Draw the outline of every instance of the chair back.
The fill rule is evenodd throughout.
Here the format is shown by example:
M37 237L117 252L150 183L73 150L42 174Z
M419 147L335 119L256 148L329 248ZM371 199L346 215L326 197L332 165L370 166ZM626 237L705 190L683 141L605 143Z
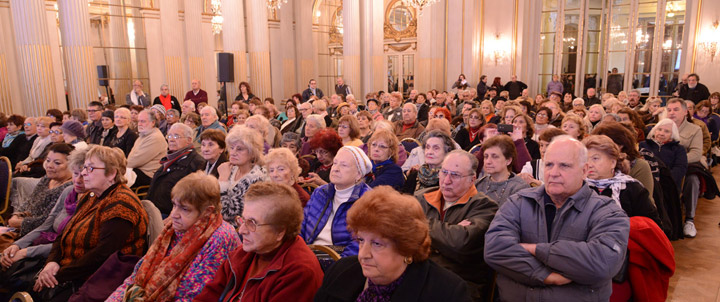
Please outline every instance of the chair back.
M144 185L142 186L138 186L134 188L133 189L133 190L138 197L138 198L142 200L143 198L147 196L150 185Z
M18 292L14 294L10 299L11 302L32 302L34 301L31 296L31 295L26 292Z
M142 200L141 203L143 207L147 213L148 217L148 223L147 236L148 246L151 246L156 238L159 236L162 231L164 226L162 217L160 212L158 208L149 200Z
M10 191L12 179L12 169L10 161L7 157L3 156L0 159L0 223L4 224L5 222L2 216L8 210L10 202Z
M341 258L340 254L330 247L322 245L309 245L308 247L314 252L318 260L321 267L324 272L333 264Z
M401 140L401 143L405 149L408 153L409 154L413 149L418 147L421 144L416 139L412 138L403 138L405 139Z
M480 152L482 148L482 145L483 144L479 143L475 145L469 150L469 154L470 153L474 155L478 152Z

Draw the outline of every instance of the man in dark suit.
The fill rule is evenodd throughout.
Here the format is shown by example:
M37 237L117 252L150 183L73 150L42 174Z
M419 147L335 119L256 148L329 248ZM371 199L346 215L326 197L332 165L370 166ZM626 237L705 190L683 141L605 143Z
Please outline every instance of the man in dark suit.
M126 105L141 105L145 107L149 106L150 104L148 97L143 90L143 83L137 79L133 84L133 90L126 95Z
M687 84L681 86L679 94L679 97L685 100L692 100L697 105L700 101L709 99L710 94L708 88L703 84L699 83L699 76L695 73L688 75L687 80Z
M309 97L315 96L318 98L322 98L324 95L323 91L317 87L317 83L316 80L312 79L309 82L308 89L304 90L301 97L302 97L302 102L306 102L311 98Z

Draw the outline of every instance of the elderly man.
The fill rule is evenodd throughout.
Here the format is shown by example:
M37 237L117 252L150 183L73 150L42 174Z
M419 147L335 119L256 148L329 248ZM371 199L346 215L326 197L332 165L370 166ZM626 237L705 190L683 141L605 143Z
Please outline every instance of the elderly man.
M208 129L216 129L226 133L228 133L218 120L217 112L215 108L211 106L205 106L200 110L201 125L197 129L197 134L195 140L199 147L200 141L199 139L202 132Z
M522 190L508 199L497 213L485 237L485 261L498 272L497 281L501 301L608 301L612 291L611 279L618 273L625 259L629 233L629 220L623 209L611 199L597 194L584 181L587 164L587 150L582 143L568 136L559 136L547 147L544 157L544 176L545 184L535 188Z
M317 87L317 83L315 79L311 79L308 84L308 88L302 92L302 102L306 102L311 98L309 97L315 96L318 98L322 98L324 95L323 91Z
M196 112L196 107L194 102L190 100L186 100L182 103L181 110L181 116L183 117L192 112Z
M454 272L465 280L472 296L474 301L490 301L490 294L492 290L493 272L483 260L484 236L498 208L498 204L489 199L485 194L478 192L473 184L476 179L474 172L477 168L478 162L472 154L462 150L454 150L449 153L444 160L438 174L439 178L439 188L435 187L419 191L415 195L423 208L429 223L432 246L430 258L438 264Z
M523 90L529 87L524 83L522 81L518 81L516 75L512 75L511 77L511 81L507 82L504 87L504 90L508 91L509 95L509 100L513 100L521 96Z
M417 116L417 108L415 104L411 103L406 103L402 108L402 120L395 123L394 131L399 140L407 138L417 138L424 131L424 127L419 123Z
M172 189L178 181L189 174L201 169L205 168L205 161L201 155L197 153L193 147L192 139L193 129L186 125L181 123L176 123L171 126L166 137L168 144L168 154L160 160L161 167L154 173L147 196L147 199L152 201L165 219L170 213L172 209L171 194Z
M595 88L588 88L586 94L587 94L584 98L585 102L585 106L588 108L591 106L595 104L601 104L601 101L597 96Z
M339 113L335 111L337 111L337 107L338 107L340 103L344 102L345 96L337 94L333 94L330 98L330 106L326 108L326 114L332 118L336 118ZM322 113L316 112L316 114L320 114Z
M89 104L87 109L88 115L90 121L86 127L86 136L88 144L100 144L102 137L102 133L104 129L101 122L102 114L104 110L103 106L100 102L94 101Z
M418 93L419 93L418 90L414 89L409 92L408 99L404 101L407 103L408 102L414 102L417 97Z
M161 86L161 95L155 98L153 102L153 105L159 104L164 106L165 110L175 109L179 111L182 110L179 102L175 96L170 95L169 87L166 83Z
M149 109L145 109L138 114L138 136L130 152L127 157L127 168L133 170L136 176L135 186L149 185L156 170L161 167L160 160L167 155L167 143L161 132L157 127L158 122L153 112Z
M699 83L699 76L693 73L687 76L687 84L681 86L679 93L679 97L685 100L692 100L696 104L703 100L709 99L710 94L708 88L703 84Z
M193 79L191 83L192 90L188 91L185 96L184 101L187 100L191 100L195 105L197 108L197 105L204 102L207 103L208 101L208 97L207 92L201 89L200 86L200 81L196 79Z
M300 137L304 137L305 135L305 128L307 117L312 114L313 114L312 108L312 104L309 102L305 102L298 105L298 110L301 114L301 118L302 122L301 123L298 127L296 131L300 136Z
M137 79L133 84L133 89L130 93L126 94L126 105L140 105L147 108L150 104L148 97L143 91L143 83Z
M336 94L345 96L349 94L353 94L350 88L347 84L344 83L344 79L342 77L338 77L336 81L335 90Z
M628 104L627 104L629 108L634 110L637 111L641 109L643 104L640 101L640 93L639 91L634 89L635 90L631 90L628 94Z
M678 98L672 98L667 101L666 109L668 118L674 121L677 126L680 137L679 143L684 147L687 153L687 159L688 165L698 164L707 169L707 163L703 155L703 140L702 129L697 125L687 119L687 106L683 100ZM685 178L682 196L686 214L684 227L683 229L685 236L693 238L697 235L697 231L694 225L694 218L700 187L700 182L698 176L694 174L688 174Z
M402 102L402 94L398 92L391 92L388 98L389 106L384 109L382 114L385 119L392 122L396 122L402 119L402 110L401 106Z

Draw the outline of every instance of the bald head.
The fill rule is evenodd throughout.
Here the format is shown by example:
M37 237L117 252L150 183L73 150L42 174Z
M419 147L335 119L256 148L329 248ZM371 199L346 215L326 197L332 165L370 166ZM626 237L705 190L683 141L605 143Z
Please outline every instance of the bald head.
M567 198L576 193L583 185L586 170L587 154L587 150L583 144L567 135L563 135L555 138L547 148L543 159L545 167L544 172L545 189L547 193L558 207L562 206Z
M200 81L196 79L193 79L191 82L192 90L194 91L198 91L200 89L200 85L201 85Z

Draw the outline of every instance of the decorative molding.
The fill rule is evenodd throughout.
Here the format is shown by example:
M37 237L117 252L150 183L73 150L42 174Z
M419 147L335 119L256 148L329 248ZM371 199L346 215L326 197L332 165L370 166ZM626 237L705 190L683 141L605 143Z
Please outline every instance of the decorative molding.
M397 52L403 52L415 44L413 43L414 44L407 43L409 44L400 45L396 45L388 44L387 46L391 49Z
M343 44L343 33L339 31L341 30L334 24L337 24L336 19L338 15L342 16L342 11L343 7L341 4L336 10L331 19L329 37L330 37L329 42L329 44L339 44L341 47Z
M390 2L386 8L385 14L384 29L384 39L391 39L398 42L405 38L412 38L417 37L417 16L416 12L414 8L405 6L402 2L402 0L394 0ZM401 6L406 8L410 12L411 18L408 25L404 30L400 31L396 30L390 23L390 16L396 6Z

